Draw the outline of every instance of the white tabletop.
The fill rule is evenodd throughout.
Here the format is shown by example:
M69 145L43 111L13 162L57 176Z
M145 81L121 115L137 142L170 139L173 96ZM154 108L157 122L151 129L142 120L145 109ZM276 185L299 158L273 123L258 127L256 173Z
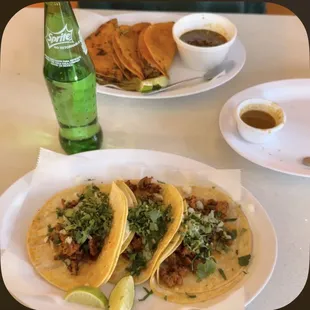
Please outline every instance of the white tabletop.
M237 25L240 38L247 49L247 60L243 71L230 82L210 92L184 98L156 101L126 100L98 94L98 101L100 120L104 133L104 148L141 148L169 152L193 158L217 168L227 168L242 169L243 185L255 195L266 209L274 224L277 234L279 245L278 261L272 278L260 295L248 306L249 310L278 309L295 299L304 286L307 277L309 261L310 209L309 179L290 176L268 170L253 164L239 156L226 143L219 132L218 119L220 110L227 99L237 92L255 84L278 79L309 77L309 52L306 32L301 22L295 16L273 16L239 15L226 15ZM57 139L57 125L52 106L42 77L43 51L43 9L23 9L15 15L7 26L2 43L0 86L1 99L0 104L1 120L0 125L1 165L0 194L16 180L35 167L39 147L45 147L55 151L62 152ZM110 11L95 11L101 14L117 14Z

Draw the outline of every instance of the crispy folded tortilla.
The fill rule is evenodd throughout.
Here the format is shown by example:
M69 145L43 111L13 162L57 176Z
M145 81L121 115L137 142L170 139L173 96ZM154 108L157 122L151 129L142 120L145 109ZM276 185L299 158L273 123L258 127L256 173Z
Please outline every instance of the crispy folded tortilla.
M135 25L131 26L122 25L115 31L113 39L113 47L116 54L119 60L125 68L141 80L145 79L144 78L143 70L141 61L139 57L138 50L138 43L139 35L142 30L150 24L146 23L140 23Z
M89 54L93 62L95 68L96 74L99 79L99 83L119 82L123 80L123 74L114 59L114 52L112 46L112 37L118 25L117 19L112 19L102 25L94 32L86 38L85 42L88 49Z
M152 25L147 28L144 34L144 41L149 53L154 61L149 62L151 66L155 62L157 65L157 67L163 75L168 76L168 73L174 59L176 52L176 44L173 38L172 29L174 22L166 22L162 23L157 23ZM145 58L146 60L151 59L146 54Z
M174 186L167 184L160 184L162 190L163 202L166 207L171 206L172 220L168 225L166 232L158 244L157 248L152 257L147 263L146 267L143 269L139 275L134 275L133 277L136 285L144 282L148 280L155 266L157 261L160 257L166 248L172 240L175 234L178 230L182 220L183 210L184 203L183 205L182 197ZM109 281L114 284L118 282L121 278L129 274L129 271L125 270L130 266L130 262L125 256L121 255L118 260L117 265ZM124 191L124 192L128 197L133 195L135 197L134 193L130 189L124 182L121 187ZM133 184L138 184L139 180L129 180ZM132 233L131 238L127 239L131 241L135 233ZM128 193L128 189L132 193L130 194ZM129 241L128 245L131 243Z
M151 78L157 77L161 75L161 70L157 63L154 60L147 47L145 43L145 33L147 29L148 28L144 28L141 32L139 36L138 45L138 50L139 56L143 65L143 72L146 79Z
M237 238L233 242L228 252L222 253L214 251L210 254L216 259L216 271L205 278L199 281L194 273L188 271L183 277L182 284L178 284L171 287L166 284L161 277L160 268L166 264L166 268L169 268L166 259L172 255L180 245L183 246L183 237L178 232L175 236L173 241L166 247L165 251L161 256L153 270L150 280L150 284L151 288L155 294L171 302L182 304L191 304L206 301L228 292L240 283L246 275L246 270L249 266L240 266L238 258L252 254L252 233L247 219L240 206L233 201L228 195L216 188L211 188L193 187L192 192L197 198L206 200L213 199L217 201L227 201L230 205L226 216L231 219L238 219L235 221L226 221L224 226L231 230L236 230L237 234ZM224 273L226 280L223 275L219 270ZM173 275L168 273L168 277ZM182 193L182 189L178 190Z
M51 244L45 241L47 230L49 224L55 225L57 223L56 210L61 204L61 199L70 200L76 199L76 194L82 192L86 185L82 185L67 189L58 193L49 199L36 214L28 231L27 240L27 248L30 261L36 271L46 280L53 285L63 290L67 291L75 287L89 285L89 286L98 287L108 281L117 263L117 259L120 254L122 243L124 239L124 235L128 210L127 199L122 190L114 183L111 185L97 185L101 191L109 195L109 204L112 209L113 216L111 229L109 233L105 238L102 250L96 260L90 260L83 262L77 275L72 275L68 270L66 265L61 260L54 260L55 253Z

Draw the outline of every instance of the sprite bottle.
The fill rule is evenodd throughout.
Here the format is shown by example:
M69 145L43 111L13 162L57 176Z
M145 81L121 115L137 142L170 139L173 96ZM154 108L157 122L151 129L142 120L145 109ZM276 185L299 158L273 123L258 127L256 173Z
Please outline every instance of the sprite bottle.
M61 146L67 154L72 154L87 151L99 149L102 143L102 132L97 115L96 86L96 76L93 64L88 54L86 45L81 35L79 27L73 11L70 2L45 2L44 13L44 76L53 105L59 126L59 138Z

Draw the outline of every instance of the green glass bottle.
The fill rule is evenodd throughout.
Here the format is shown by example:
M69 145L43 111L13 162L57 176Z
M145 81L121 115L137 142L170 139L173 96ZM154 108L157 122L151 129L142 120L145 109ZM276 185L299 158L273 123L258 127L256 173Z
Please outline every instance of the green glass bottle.
M96 88L96 76L93 64L89 56L70 2L45 2L45 8L44 21L45 25L44 30L44 68L43 72L59 125L59 138L61 146L67 154L72 154L99 149L102 143L102 132L101 127L98 121L97 111Z

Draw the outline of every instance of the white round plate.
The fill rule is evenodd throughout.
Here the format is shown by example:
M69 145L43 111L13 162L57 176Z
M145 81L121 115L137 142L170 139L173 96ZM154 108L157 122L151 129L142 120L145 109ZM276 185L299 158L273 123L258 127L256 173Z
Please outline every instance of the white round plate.
M310 112L310 79L293 79L289 80L283 80L266 83L254 86L238 93L228 100L223 107L219 118L219 122L221 133L228 144L240 155L252 162L266 168L288 174L306 177L310 177L310 167L303 166L301 162L303 157L310 156L310 146L309 142L310 128L309 116ZM274 101L280 105L285 111L287 118L286 123L282 130L267 143L263 144L252 144L247 142L240 136L236 126L236 122L233 116L233 111L238 104L242 101L251 98L262 98Z
M234 65L227 74L213 81L206 82L195 81L184 84L163 92L152 95L151 94L147 95L137 92L119 90L106 87L102 85L97 85L97 91L100 93L119 97L141 99L163 99L181 97L201 93L215 88L227 82L236 76L244 66L246 58L246 52L244 46L238 38L232 47L226 59L228 61L233 61ZM153 23L157 22L176 21L185 14L166 13L156 12L142 12L105 16L89 12L77 12L77 17L82 34L84 38L94 31L103 23L114 18L117 18L119 25L130 25L141 22L149 22ZM177 82L189 78L202 76L204 73L186 68L182 63L177 52L169 73L171 83Z
M253 233L253 257L251 265L249 267L249 273L240 284L245 289L245 302L247 306L261 291L270 279L274 269L277 257L277 240L274 228L265 210L250 192L244 188L242 188L241 204L252 205L254 210L247 211L246 214ZM107 166L138 164L150 167L158 165L163 165L172 169L178 169L182 171L183 166L188 170L206 171L215 169L202 163L186 158L175 155L160 152L141 150L112 150L102 150L84 153L82 155L94 161L105 162ZM1 240L4 240L4 236L10 236L13 228L16 217L28 192L32 171L14 183L0 198L0 212ZM173 310L180 309L180 305L169 303L153 295L144 303L135 303L134 309L138 310L147 308L151 310L159 309L166 310ZM10 292L9 279L6 279L5 264L2 264L2 273L4 282ZM137 287L136 292L138 296L144 295L142 287ZM14 296L19 300L27 305L27 303L23 296ZM6 245L1 242L1 248L5 248ZM209 303L202 303L206 307ZM1 260L5 256L1 254Z

